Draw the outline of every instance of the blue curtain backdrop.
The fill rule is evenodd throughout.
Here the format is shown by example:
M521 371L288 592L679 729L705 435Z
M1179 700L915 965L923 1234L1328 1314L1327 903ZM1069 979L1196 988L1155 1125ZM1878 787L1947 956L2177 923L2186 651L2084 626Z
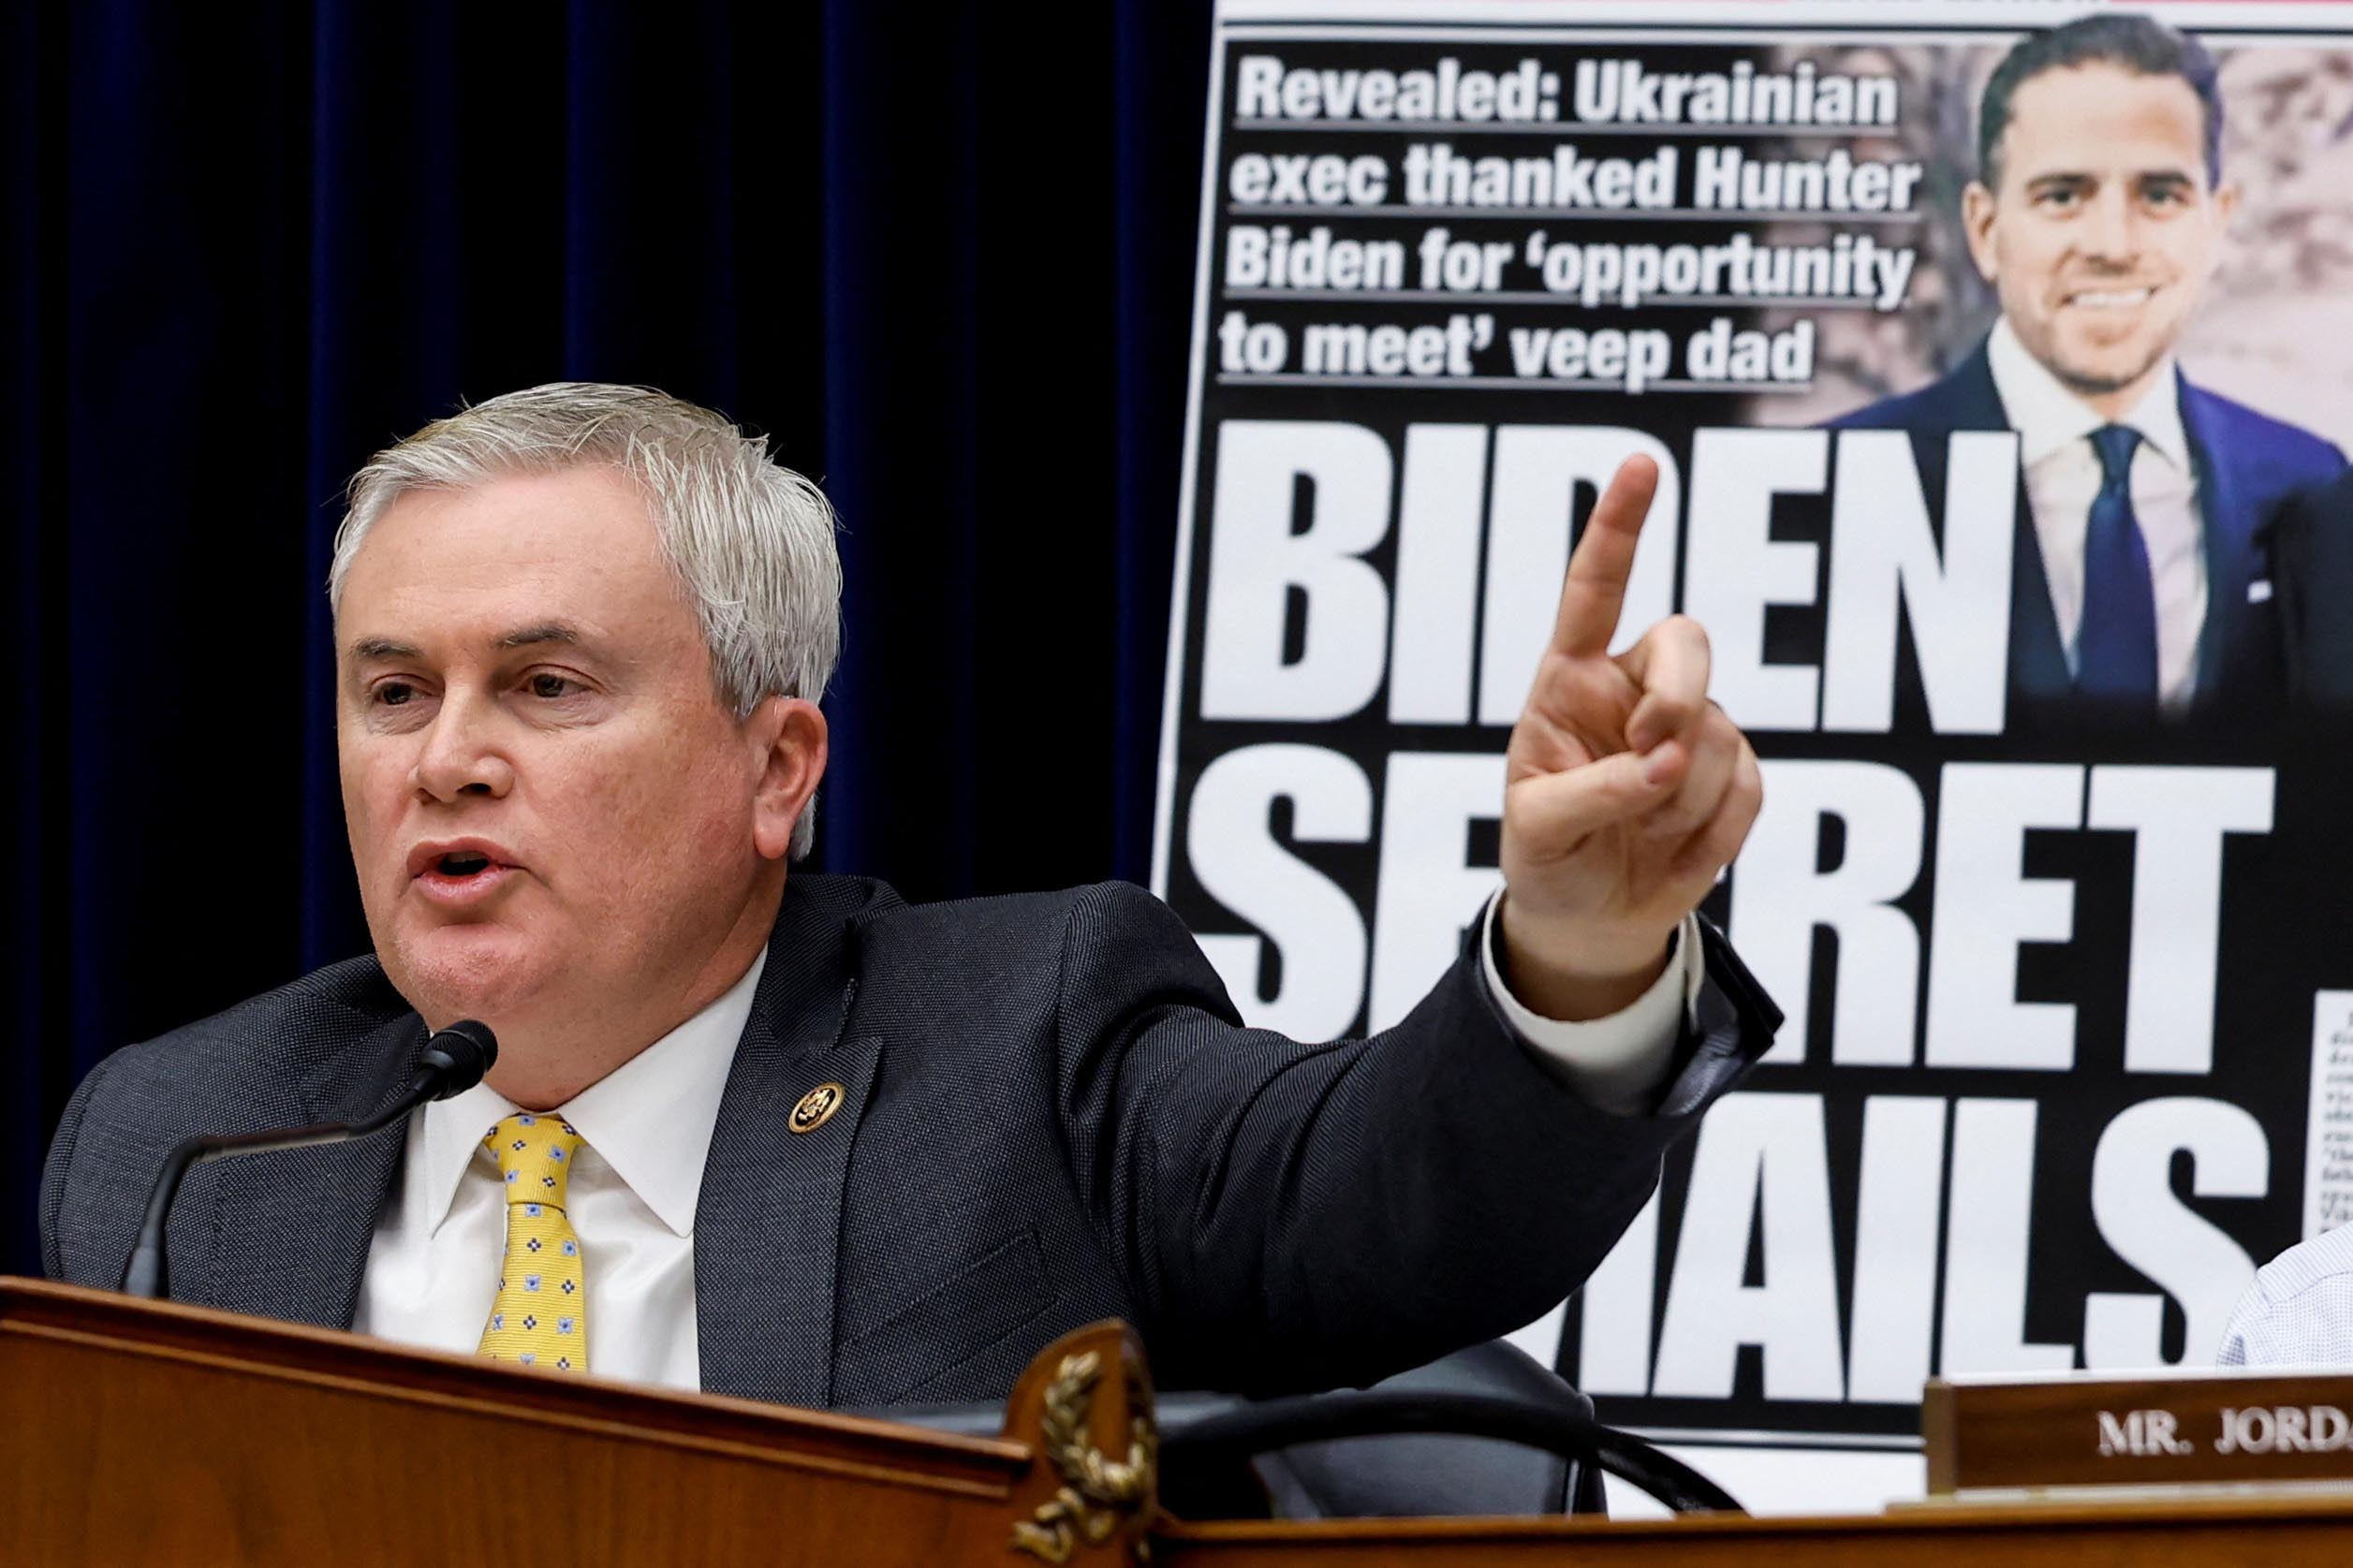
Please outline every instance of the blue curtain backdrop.
M374 448L468 400L558 377L653 383L772 433L781 461L821 478L845 517L847 655L829 700L836 747L819 819L821 865L887 877L916 899L1145 874L1175 519L1208 37L1207 0L1081 7L756 3L174 5L159 0L46 0L7 9L0 159L5 180L5 478L13 502L7 816L14 840L13 1036L0 1052L0 1269L37 1271L34 1211L40 1154L66 1093L98 1056L364 948L334 781L324 576L340 485Z

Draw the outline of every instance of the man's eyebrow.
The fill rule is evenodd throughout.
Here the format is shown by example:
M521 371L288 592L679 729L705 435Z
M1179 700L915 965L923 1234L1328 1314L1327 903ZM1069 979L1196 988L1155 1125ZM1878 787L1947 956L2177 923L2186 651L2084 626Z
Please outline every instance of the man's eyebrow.
M503 635L492 645L503 652L548 644L582 646L588 639L569 623L555 622L526 626ZM420 658L422 652L417 646L388 637L372 636L360 637L351 644L350 652L354 661L396 661Z
M558 622L542 623L516 630L498 638L494 646L502 650L510 650L549 643L578 646L585 640L581 634L569 624Z

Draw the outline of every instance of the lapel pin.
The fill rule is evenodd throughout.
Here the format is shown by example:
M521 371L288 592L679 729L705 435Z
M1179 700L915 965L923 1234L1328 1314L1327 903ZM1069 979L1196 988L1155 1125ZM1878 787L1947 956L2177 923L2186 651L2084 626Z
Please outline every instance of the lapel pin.
M810 1091L795 1105L788 1120L789 1130L795 1134L804 1134L819 1128L835 1114L846 1097L844 1085L829 1081Z

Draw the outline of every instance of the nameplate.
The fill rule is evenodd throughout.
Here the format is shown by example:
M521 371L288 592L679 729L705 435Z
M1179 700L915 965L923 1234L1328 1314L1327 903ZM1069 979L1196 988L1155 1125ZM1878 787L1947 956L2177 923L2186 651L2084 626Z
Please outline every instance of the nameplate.
M1924 1389L1922 1425L1930 1494L1988 1489L2353 1480L2353 1375L2316 1371L2281 1374L2201 1373L2154 1377L2070 1376L2030 1380L1934 1379Z

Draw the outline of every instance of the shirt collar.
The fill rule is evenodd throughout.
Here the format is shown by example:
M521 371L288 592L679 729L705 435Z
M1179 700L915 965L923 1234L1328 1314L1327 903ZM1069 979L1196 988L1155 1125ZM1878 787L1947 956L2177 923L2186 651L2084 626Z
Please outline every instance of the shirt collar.
M1987 345L1989 366L2010 427L2021 435L2021 464L2030 467L2110 423L2032 355L2005 316L1995 325ZM2188 448L2180 411L2178 368L2169 354L2148 389L2135 405L2113 422L2137 430L2145 443L2178 468L2188 469Z
M743 976L718 999L555 1111L676 1236L692 1235L701 1180L734 1052L746 1024L767 957L764 947ZM519 1108L485 1082L425 1109L421 1165L411 1175L429 1185L435 1229L448 1218L463 1177L489 1128Z

